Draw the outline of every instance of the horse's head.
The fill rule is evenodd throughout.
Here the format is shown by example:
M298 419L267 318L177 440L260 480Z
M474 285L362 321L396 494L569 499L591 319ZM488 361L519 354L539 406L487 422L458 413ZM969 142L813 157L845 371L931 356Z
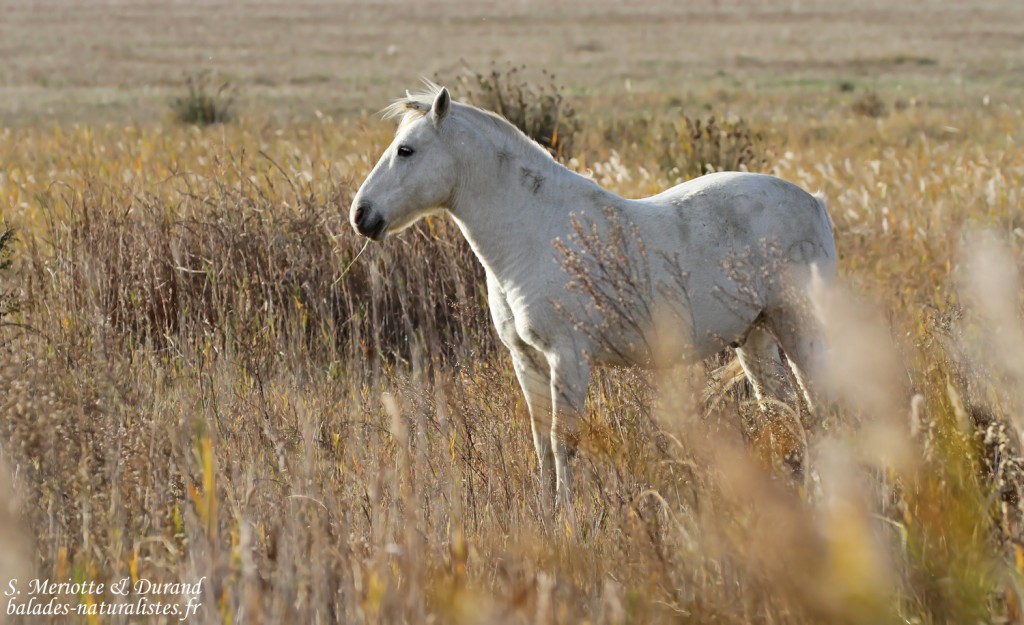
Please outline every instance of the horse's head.
M359 233L374 240L382 240L387 234L404 229L431 211L448 205L453 193L457 178L457 169L450 145L444 135L444 122L452 106L448 90L440 87L432 103L410 96L387 109L389 115L405 115L394 139L358 191L351 206L350 221Z

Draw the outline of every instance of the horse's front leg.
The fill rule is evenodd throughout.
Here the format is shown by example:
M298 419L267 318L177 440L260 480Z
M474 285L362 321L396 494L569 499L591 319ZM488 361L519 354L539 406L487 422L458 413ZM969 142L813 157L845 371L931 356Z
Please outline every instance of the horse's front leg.
M551 370L552 422L550 435L554 453L557 497L568 507L572 492L572 479L569 465L570 451L574 454L579 443L579 421L583 413L589 379L589 366L581 354L571 349L547 354Z
M513 367L526 401L530 418L532 434L539 467L543 502L546 507L554 500L555 488L554 456L552 452L550 430L552 423L551 385L549 369L542 353L533 350L527 351L524 345L522 350L512 352Z

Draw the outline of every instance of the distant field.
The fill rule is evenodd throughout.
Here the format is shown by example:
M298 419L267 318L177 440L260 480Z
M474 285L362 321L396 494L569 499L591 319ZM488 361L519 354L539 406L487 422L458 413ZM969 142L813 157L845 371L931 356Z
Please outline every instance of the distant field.
M0 217L17 235L0 243L0 587L30 581L199 583L201 608L187 623L720 624L926 625L1024 622L1024 290L1024 2L990 2L539 2L0 2ZM822 314L829 332L834 405L816 420L788 404L762 414L744 383L724 384L711 372L731 354L659 375L607 368L596 373L586 409L572 513L545 514L526 409L506 352L491 328L481 268L450 219L432 218L381 244L366 247L346 221L352 197L394 131L372 114L425 75L452 82L464 63L477 71L509 62L556 74L579 122L568 165L622 196L647 196L716 166L763 170L825 195L834 225L841 279L834 306ZM240 87L239 117L224 125L193 127L173 121L168 103L183 93L182 78L203 71L226 76ZM70 606L126 605L126 597L109 591L57 593ZM125 616L12 617L14 623L135 624Z
M122 121L159 118L186 73L210 70L239 83L247 110L308 118L316 109L328 114L378 109L422 76L452 77L464 61L476 69L507 61L553 72L576 93L610 97L630 91L679 95L711 86L733 90L831 89L842 79L877 88L921 91L943 98L955 98L980 87L998 91L1024 88L1024 5L1013 0L961 3L930 0L907 3L875 1L842 2L781 0L690 3L659 0L637 3L603 0L555 3L536 0L500 2L275 2L255 1L111 2L60 0L25 2L2 0L0 10L0 123L89 120Z

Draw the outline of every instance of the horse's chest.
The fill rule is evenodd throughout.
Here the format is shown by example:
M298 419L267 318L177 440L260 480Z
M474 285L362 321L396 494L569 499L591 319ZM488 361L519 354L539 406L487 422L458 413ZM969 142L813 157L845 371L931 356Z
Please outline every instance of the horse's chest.
M546 351L553 342L552 336L557 333L556 320L551 302L515 288L502 288L492 276L488 281L489 306L492 318L499 336L505 345L514 351L533 350Z

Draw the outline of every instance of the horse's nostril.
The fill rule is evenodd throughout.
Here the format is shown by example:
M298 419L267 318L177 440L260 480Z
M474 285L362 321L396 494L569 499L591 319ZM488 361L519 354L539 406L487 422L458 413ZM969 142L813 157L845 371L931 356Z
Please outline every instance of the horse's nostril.
M369 202L362 201L356 206L353 215L353 222L357 227L362 225L371 211Z
M380 236L385 227L384 219L380 216L373 213L370 203L364 201L359 203L353 208L352 219L352 223L356 230L361 234L375 240Z

